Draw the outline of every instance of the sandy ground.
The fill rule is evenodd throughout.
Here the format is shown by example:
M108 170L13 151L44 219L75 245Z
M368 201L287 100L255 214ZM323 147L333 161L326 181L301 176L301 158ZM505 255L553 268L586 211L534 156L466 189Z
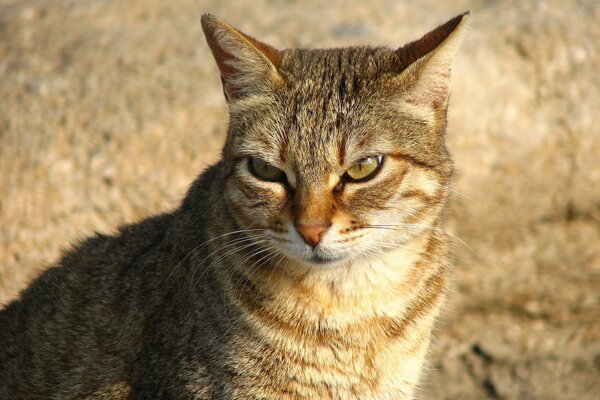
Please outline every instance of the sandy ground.
M454 65L448 139L458 169L449 224L455 237L454 287L431 352L430 372L421 389L422 399L600 399L600 76L600 4L596 1L447 1L443 2L373 1L228 1L90 0L0 1L0 304L11 300L70 243L96 230L110 233L117 225L175 207L194 176L218 157L227 119L219 78L200 29L199 15L208 10L262 39L280 47L326 47L357 44L400 45L466 8L473 10L472 29Z

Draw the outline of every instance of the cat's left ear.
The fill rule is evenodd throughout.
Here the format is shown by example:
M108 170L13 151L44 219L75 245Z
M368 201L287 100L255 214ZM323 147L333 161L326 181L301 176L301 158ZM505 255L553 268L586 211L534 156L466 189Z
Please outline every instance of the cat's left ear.
M282 80L278 71L281 61L281 54L278 50L243 33L221 20L210 14L204 14L201 19L201 23L208 44L211 50L221 74L224 93L228 102L253 94L260 94L266 92Z
M465 32L466 23L470 15L468 11L451 19L425 35L421 38L400 48L396 52L400 63L404 68L399 77L406 83L407 89L404 95L404 100L415 105L430 107L434 110L446 109L449 93L451 63L460 44Z

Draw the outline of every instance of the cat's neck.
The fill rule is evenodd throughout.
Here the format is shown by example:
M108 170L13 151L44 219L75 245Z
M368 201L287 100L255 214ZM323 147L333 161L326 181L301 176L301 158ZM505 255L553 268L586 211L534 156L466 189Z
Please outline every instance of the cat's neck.
M289 261L256 269L241 268L228 275L238 290L230 292L232 299L249 312L265 316L271 312L283 321L302 322L308 334L311 330L322 332L330 328L332 332L344 332L348 328L370 323L382 317L402 317L429 278L446 272L443 260L446 252L445 241L439 239L441 234L429 231L392 250L382 253L377 257L365 257L353 260L344 265L319 269L309 268ZM434 283L442 284L443 278L434 278Z
M247 274L239 269L220 276L229 281L230 290L223 291L240 314L227 329L239 338L244 344L232 350L237 354L245 354L238 361L239 365L256 364L263 370L273 369L281 372L282 381L275 384L286 388L290 383L288 377L293 376L298 387L310 398L332 399L337 398L379 399L381 393L391 394L396 398L410 398L419 377L434 320L444 296L447 269L445 262L446 243L438 232L429 232L394 250L372 259L358 259L347 265L328 269L308 271L290 264L273 268L249 269ZM264 357L265 352L281 362L272 362ZM257 378L255 385L266 384ZM337 395L332 395L331 388L335 388Z

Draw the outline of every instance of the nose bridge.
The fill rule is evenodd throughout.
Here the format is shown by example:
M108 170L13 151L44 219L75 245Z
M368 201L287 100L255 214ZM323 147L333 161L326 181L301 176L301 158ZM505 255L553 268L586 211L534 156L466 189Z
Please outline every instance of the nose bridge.
M324 236L329 228L332 224L333 210L333 205L330 191L326 180L328 175L323 165L315 164L306 164L297 169L303 173L297 173L298 177L293 198L293 217L295 229L305 242L312 247L316 247Z
M307 244L315 248L318 245L328 229L331 226L332 210L331 198L328 198L326 190L319 189L306 183L298 186L294 201L294 224L297 231Z
M314 225L329 226L331 222L333 207L330 195L324 183L314 182L299 181L294 198L294 221L296 226L303 225Z

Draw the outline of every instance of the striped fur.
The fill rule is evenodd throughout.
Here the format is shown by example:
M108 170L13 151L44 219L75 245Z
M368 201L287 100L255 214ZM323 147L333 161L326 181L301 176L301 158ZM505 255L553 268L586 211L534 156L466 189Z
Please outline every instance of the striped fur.
M225 88L242 86L244 95L228 99L231 113L229 135L224 154L230 172L225 180L225 202L232 218L222 217L212 233L213 237L242 229L262 229L247 243L257 242L256 246L224 256L226 268L216 272L227 287L232 307L242 310L243 327L254 337L244 341L237 364L257 370L237 392L241 398L252 392L256 398L383 399L410 399L417 385L434 320L443 302L447 277L447 240L441 224L452 167L444 142L445 119L451 58L456 50L466 18L462 15L423 39L395 52L384 48L352 48L325 50L287 50L277 53L277 66L268 62L269 57L236 58L236 80L229 81L221 68ZM384 155L384 166L375 178L365 183L345 183L341 190L336 189L345 170L362 158L373 155ZM205 16L205 30L219 66L218 50L232 55L242 43L219 42L220 35L232 28L213 17ZM286 172L288 184L261 181L248 172L246 157L259 157ZM307 223L331 225L315 250L304 243L294 226ZM323 265L311 262L313 254L336 260ZM256 75L260 70L277 70L277 83L272 74ZM253 85L249 88L239 77L252 75ZM215 250L229 241L216 241Z
M448 238L442 225L453 165L444 143L451 59L458 45L467 18L466 14L454 18L423 37L397 50L363 47L323 50L277 50L206 14L202 19L203 27L223 80L223 87L230 109L229 130L221 161L198 177L178 210L123 227L113 236L98 235L83 242L69 252L0 313L0 399L324 399L413 399L420 377L434 322L444 301L448 276ZM355 183L343 177L350 167L365 158L380 156L382 162L371 179ZM266 181L250 170L249 156L262 159L285 173L286 180Z

